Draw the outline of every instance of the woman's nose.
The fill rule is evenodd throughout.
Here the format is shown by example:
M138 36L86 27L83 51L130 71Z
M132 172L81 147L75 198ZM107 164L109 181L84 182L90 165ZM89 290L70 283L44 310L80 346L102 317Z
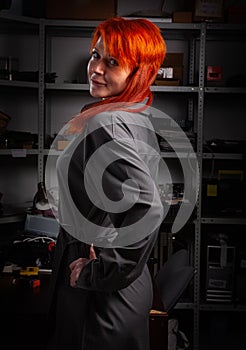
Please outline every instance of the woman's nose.
M94 65L93 69L95 73L102 74L104 73L105 69L105 62L104 64L103 60L98 60Z

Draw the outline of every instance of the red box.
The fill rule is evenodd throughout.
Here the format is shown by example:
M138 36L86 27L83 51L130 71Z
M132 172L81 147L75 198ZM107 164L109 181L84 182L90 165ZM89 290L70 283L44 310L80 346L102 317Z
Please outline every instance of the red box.
M206 79L208 81L221 81L222 79L222 66L207 66Z

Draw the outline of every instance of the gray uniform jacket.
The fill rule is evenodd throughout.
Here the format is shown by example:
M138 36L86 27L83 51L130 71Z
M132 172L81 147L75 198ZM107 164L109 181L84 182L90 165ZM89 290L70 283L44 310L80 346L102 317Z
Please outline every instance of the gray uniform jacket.
M57 166L60 188L60 220L61 226L56 245L50 292L51 301L50 306L51 337L48 349L97 350L149 350L149 333L148 324L153 295L151 278L147 264L155 243L163 216L163 207L156 187L159 162L159 148L156 136L146 111L135 113L119 111L101 113L87 121L80 136L71 148L67 148L60 158ZM77 288L70 287L69 282L70 271L68 266L74 260L80 257L88 257L89 246L93 241L98 259L88 262L82 271L77 282Z

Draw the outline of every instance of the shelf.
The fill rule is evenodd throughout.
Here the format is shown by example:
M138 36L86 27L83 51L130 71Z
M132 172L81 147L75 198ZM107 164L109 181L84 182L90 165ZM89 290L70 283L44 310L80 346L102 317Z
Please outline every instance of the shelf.
M176 304L174 309L176 310L177 309L189 309L193 310L194 308L194 303L182 302Z
M162 29L166 29L182 31L184 30L193 31L195 30L200 31L201 27L202 24L200 23L167 23L156 20L155 23L157 25Z
M216 87L208 86L206 87L205 88L205 92L208 93L212 93L229 94L246 94L246 87Z
M241 32L242 31L246 31L246 24L241 23L243 24L225 23L207 23L207 30L209 31L213 30L220 31L225 31L229 32L233 31L237 31Z
M38 82L36 82L20 81L8 80L0 79L0 86L10 87L27 88L31 88L38 89L39 85L38 86Z
M46 83L44 87L48 90L78 90L89 91L89 84L85 83L80 83L76 84L72 83ZM184 92L188 93L192 93L200 91L198 87L184 86L160 86L152 85L151 87L151 91L156 92L179 92L184 93Z
M237 306L230 304L201 304L200 306L200 310L203 311L232 311L239 312L237 311L245 312L246 310L246 305L235 305Z
M0 155L13 156L11 157L17 158L22 156L22 157L26 155L38 155L39 153L40 152L36 149L0 149Z
M172 152L162 152L160 153L161 157L166 158L174 159L187 158L191 158L195 159L196 158L196 154L195 152L189 153L191 152L176 152L178 153ZM45 149L41 152L45 155L59 155L63 152L62 151L53 149L54 150L47 149ZM1 155L1 151L0 153Z
M10 21L14 21L22 23L38 24L43 23L47 26L68 27L76 27L93 28L97 26L102 20L73 20L51 19L37 18L22 16L0 13L0 18ZM162 18L154 18L156 19L146 17L146 19L149 19L161 28L176 30L200 30L201 26L201 23L182 23L164 22ZM126 17L124 18L132 19L138 17Z
M197 92L199 91L199 87L189 86L160 86L152 85L151 87L151 91L160 92L180 92L184 93L184 92L188 93L192 93Z
M189 158L189 159L191 158L196 159L196 153L194 152L176 152L178 153L172 152L161 152L161 157L166 158L172 158L170 159L176 158L180 159L181 158L187 158L185 159Z
M46 89L49 90L78 90L89 91L89 84L85 84L63 83L56 83L54 84L50 83L46 83L45 86Z
M201 219L201 223L204 224L226 224L233 225L246 225L246 218L228 218L210 217L204 218L206 217L202 217Z
M6 14L0 12L0 19L4 19L2 20L17 22L25 24L33 24L38 25L40 23L40 19L35 18L31 17L22 16Z
M54 27L60 27L58 28L67 27L74 28L78 27L81 30L85 28L94 28L102 21L96 20L73 20L47 19L43 19L42 22L45 26Z
M231 160L241 160L245 159L246 155L245 154L227 153L203 153L203 158L206 159L214 159Z
M6 224L18 222L23 222L25 220L26 216L26 214L22 213L24 214L20 214L5 216L0 216L0 225L2 224Z
M62 152L61 150L57 150L53 149L52 150L48 149L44 149L43 152L44 155L59 156Z
M49 20L51 19L47 19L43 20L43 22L46 26L61 27L66 27L93 28L97 26L101 21L95 20L63 20L55 19ZM146 17L146 19L148 19L155 23L156 25L162 29L181 30L200 30L201 26L201 23L176 23L164 22L162 18L158 19L158 18L155 19ZM131 19L136 18L138 17L124 17L127 19Z

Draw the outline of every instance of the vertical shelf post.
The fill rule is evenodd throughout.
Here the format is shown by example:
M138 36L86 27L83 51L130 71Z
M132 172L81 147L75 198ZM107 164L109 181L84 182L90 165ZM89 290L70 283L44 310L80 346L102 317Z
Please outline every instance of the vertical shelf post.
M200 41L199 64L199 83L198 100L197 141L197 156L199 168L199 179L200 183L199 188L199 192L197 204L197 218L195 224L195 229L194 264L196 273L194 279L194 313L193 336L193 350L199 350L199 334L200 312L200 262L201 240L201 210L202 198L201 194L202 186L202 165L203 143L203 134L204 100L204 86L205 68L205 64L206 30L206 23L201 23Z
M40 19L39 30L39 74L38 97L38 182L43 181L44 173L44 131L44 88L45 80L44 82L45 59L45 24L43 19Z

